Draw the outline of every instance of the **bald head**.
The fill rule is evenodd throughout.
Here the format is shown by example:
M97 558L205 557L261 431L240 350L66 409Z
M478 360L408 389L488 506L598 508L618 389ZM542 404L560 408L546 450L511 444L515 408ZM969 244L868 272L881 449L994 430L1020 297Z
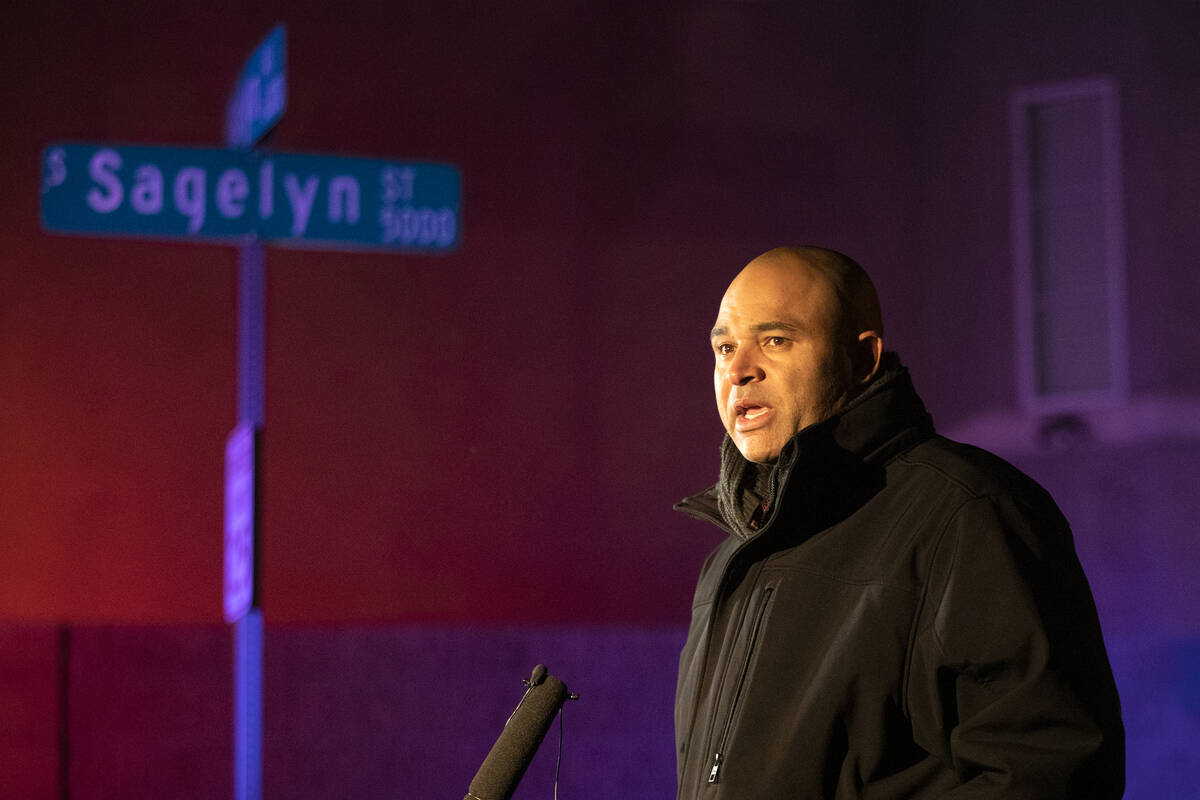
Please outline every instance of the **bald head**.
M752 260L742 272L764 268L801 281L815 277L824 281L833 293L834 309L840 334L854 339L863 331L875 331L880 337L884 333L881 310L876 290L870 278L862 267L847 255L831 249L808 245L777 247Z
M868 386L878 372L882 351L882 322L877 295L867 274L850 257L826 248L799 246L772 249L747 264L732 282L723 297L711 338L715 358L714 387L723 423L743 455L751 461L773 461L791 435L828 417Z

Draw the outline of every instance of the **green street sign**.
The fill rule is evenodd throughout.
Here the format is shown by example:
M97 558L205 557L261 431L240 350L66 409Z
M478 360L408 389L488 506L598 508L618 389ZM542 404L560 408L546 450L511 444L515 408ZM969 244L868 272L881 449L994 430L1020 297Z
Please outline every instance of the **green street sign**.
M246 150L61 143L48 146L42 154L41 214L44 228L51 232L197 240L231 244L251 236L288 246L444 252L458 245L461 178L452 165L287 153L258 153Z

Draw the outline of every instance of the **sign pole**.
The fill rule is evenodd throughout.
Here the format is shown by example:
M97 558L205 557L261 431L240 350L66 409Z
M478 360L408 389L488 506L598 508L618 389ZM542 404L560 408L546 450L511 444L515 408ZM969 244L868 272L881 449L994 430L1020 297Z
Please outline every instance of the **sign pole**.
M260 527L260 476L258 448L254 447L252 466L252 513L250 544L252 598L249 609L234 622L234 800L262 800L264 630L259 591L261 538ZM239 250L238 269L238 421L256 433L253 438L256 445L264 428L265 261L262 242L254 239L243 244Z
M235 538L227 528L225 605L227 619L233 619L234 636L234 800L262 800L264 623L261 607L261 468L259 444L265 424L265 255L262 240L257 233L242 239L238 259L238 425L230 441L248 441L249 458L242 458L240 470L232 467L229 450L239 450L235 443L227 448L227 496L235 473L250 476L250 484L242 494L250 496L241 503L244 529L249 528L249 536L241 536L242 551L239 558L242 583L241 592L230 580L231 549L227 539ZM286 106L285 27L278 24L252 53L238 78L226 117L226 144L232 148L251 149L278 122Z
M261 429L264 423L265 394L264 387L265 301L265 258L263 245L256 237L252 237L239 248L238 287L238 419L252 424Z

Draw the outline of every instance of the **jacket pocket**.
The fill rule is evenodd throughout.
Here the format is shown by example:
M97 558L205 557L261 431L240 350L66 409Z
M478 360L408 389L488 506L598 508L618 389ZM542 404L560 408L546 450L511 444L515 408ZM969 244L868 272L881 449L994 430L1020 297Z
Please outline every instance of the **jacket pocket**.
M764 591L757 610L754 614L753 625L730 706L729 712L716 745L707 780L708 784L719 783L720 773L724 763L728 741L749 674L750 668L773 592L773 587L766 587Z

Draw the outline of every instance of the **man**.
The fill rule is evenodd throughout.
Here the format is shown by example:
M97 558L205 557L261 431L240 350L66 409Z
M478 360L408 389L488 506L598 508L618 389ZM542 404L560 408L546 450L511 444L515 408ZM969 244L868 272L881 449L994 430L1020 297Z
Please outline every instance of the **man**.
M867 274L847 256L818 247L774 249L746 265L724 295L712 334L715 397L726 430L719 483L676 507L729 533L702 567L680 669L676 709L679 798L838 798L1116 798L1124 791L1123 736L1119 706L1090 591L1075 555L1068 525L1044 489L991 453L940 438L896 355L883 351L880 306Z

